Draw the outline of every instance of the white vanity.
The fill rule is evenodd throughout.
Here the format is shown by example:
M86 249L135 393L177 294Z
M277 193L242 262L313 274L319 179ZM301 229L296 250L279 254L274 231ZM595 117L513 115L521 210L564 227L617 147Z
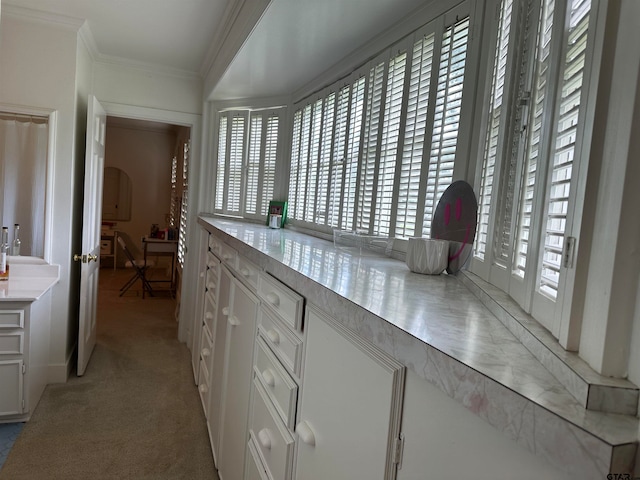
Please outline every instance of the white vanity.
M10 273L9 280L0 283L0 423L23 421L28 420L32 414L48 381L51 304L51 289L59 279L59 266L48 264L41 259L30 257L9 257Z

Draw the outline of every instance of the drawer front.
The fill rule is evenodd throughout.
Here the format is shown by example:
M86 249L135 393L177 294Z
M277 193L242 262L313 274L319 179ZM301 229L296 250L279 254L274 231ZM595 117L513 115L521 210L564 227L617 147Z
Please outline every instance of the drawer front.
M297 331L301 331L302 321L302 315L304 304L303 297L298 294L277 280L265 273L260 275L258 283L258 293L261 299L267 305L288 325L293 329Z
M222 243L220 239L219 239L213 235L209 234L209 249L213 254L219 258L221 257L221 247Z
M5 333L0 330L0 355L7 354L24 354L24 332L17 332Z
M262 338L258 337L257 342L256 356L254 368L256 375L272 402L282 420L288 428L293 429L295 425L296 402L298 389L297 385L271 352Z
M0 329L5 328L24 328L24 310L4 310L0 312Z
M273 479L291 480L292 472L293 449L295 441L291 433L287 430L270 403L264 390L258 381L254 380L254 399L250 422L250 435L255 444L264 464L265 469Z
M205 296L205 306L203 314L203 322L205 326L212 338L214 334L214 322L216 313L216 309L215 304L209 296Z
M245 282L254 292L257 291L258 285L258 278L260 274L260 270L255 264L243 257L244 256L238 255L238 273L241 280Z
M301 372L302 352L302 340L291 332L284 324L268 311L262 307L259 312L259 331L261 335L282 363L290 372L299 377Z
M261 461L257 452L257 448L254 443L254 442L251 438L248 443L248 452L246 459L245 480L269 480L263 467Z
M222 262L230 267L235 270L237 269L237 263L238 255L236 250L224 243L220 243L220 258Z
M201 400L203 408L204 413L208 418L209 392L209 375L208 370L206 364L202 358L200 360L200 364L198 380L198 390Z
M207 261L207 266L205 280L205 285L206 291L211 293L214 297L217 293L217 287L219 280L220 268L220 264L219 260L210 261L208 257ZM209 258L214 256L210 252L207 254Z
M212 361L213 353L213 342L212 337L206 329L203 329L200 355L202 359L206 364L209 369Z

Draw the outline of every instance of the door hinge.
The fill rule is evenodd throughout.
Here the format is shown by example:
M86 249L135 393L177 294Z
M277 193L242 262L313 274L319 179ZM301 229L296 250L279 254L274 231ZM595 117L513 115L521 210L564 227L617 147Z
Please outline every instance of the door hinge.
M26 374L26 366L24 363L22 366L22 373L23 375Z
M571 236L565 238L562 256L562 263L564 268L573 268L573 261L575 246L576 238Z
M394 441L393 456L393 464L397 464L397 468L400 469L402 464L402 460L404 445L404 434L401 433Z

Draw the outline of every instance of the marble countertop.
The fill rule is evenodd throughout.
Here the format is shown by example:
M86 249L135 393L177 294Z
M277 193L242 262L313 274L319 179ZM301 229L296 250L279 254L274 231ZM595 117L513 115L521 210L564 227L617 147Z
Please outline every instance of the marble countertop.
M36 259L32 257L9 257L10 273L8 281L0 281L0 302L32 302L37 300L53 286L59 281L59 266L48 264L42 260Z
M601 478L614 467L628 469L634 458L638 436L638 419L634 417L590 411L581 406L567 390L478 299L455 275L428 276L411 272L404 262L382 256L354 254L335 247L332 242L287 229L270 229L264 225L204 216L199 219L200 224L260 267L293 288L307 299L394 357L526 448L564 470L573 465L569 470L582 478Z

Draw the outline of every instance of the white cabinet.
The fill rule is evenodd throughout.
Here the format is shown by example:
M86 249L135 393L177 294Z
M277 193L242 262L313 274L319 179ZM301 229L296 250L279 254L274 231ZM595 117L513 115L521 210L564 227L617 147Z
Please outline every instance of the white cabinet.
M47 375L49 356L50 318L50 292L46 292L35 302L0 302L0 421L27 421L35 408L47 383Z
M234 279L231 308L227 320L227 338L225 366L223 385L223 396L222 425L220 437L220 454L218 462L219 477L223 480L239 480L243 478L243 469L245 462L245 454L248 438L248 432L247 428L252 371L253 353L256 328L256 322L258 307L258 299L242 284Z
M400 418L405 368L400 364L315 308L309 306L305 318L306 339L305 344L304 373L297 425L298 445L295 474L295 480L313 480L394 479L396 474L395 452L399 438Z

